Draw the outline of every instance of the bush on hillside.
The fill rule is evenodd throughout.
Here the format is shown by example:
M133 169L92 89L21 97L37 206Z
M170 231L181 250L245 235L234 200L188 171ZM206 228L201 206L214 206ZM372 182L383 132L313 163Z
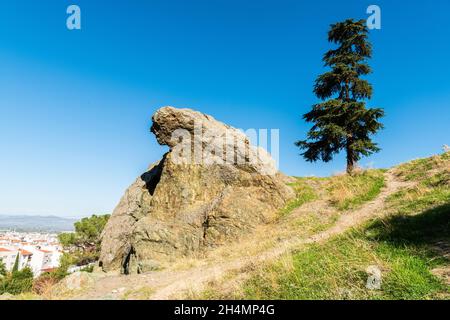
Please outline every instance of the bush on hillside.
M14 295L22 293L31 291L33 283L33 273L31 269L27 267L20 271L14 271L6 276L0 280L0 295L6 293L12 294Z
M0 259L0 277L2 276L6 276L7 272L6 267L1 258Z
M75 223L75 233L63 233L58 236L58 238L63 247L70 252L72 263L81 266L97 261L99 256L101 241L101 234L110 216L111 215L92 215L91 217L82 219Z

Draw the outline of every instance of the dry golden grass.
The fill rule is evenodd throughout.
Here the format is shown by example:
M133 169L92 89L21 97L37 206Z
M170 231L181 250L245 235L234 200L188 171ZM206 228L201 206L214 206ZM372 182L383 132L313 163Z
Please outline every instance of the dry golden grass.
M320 212L317 206L300 214L293 214L296 209L319 198L314 189L311 185L319 185L318 178L301 178L291 185L296 191L297 197L283 208L279 212L278 219L268 224L256 226L253 231L241 237L236 241L231 241L213 249L176 260L164 266L167 269L180 271L195 267L210 265L219 261L228 261L242 257L255 256L277 246L282 239L297 237L306 237L322 229L336 221L336 217Z
M126 292L125 293L122 297L123 300L149 300L154 292L154 288L145 287L141 287L139 288L130 290Z
M384 179L383 170L367 170L351 175L339 175L331 177L326 184L326 188L329 194L329 199L334 206L340 210L354 209L362 204L375 198L380 192L384 185Z
M56 279L48 278L44 278L39 281L35 281L33 285L33 292L34 292L42 297L42 298L47 300L52 299L54 290L56 285L57 285L57 281Z
M390 195L386 202L387 216L334 238L322 244L298 247L296 251L287 254L275 261L251 266L233 273L221 281L211 282L204 292L196 294L193 298L220 299L448 299L449 287L440 278L449 281L438 272L448 270L448 260L427 247L426 243L435 244L437 239L442 243L446 243L442 238L448 239L448 218L450 175L450 152L441 156L416 160L398 167L394 171L399 177L416 182ZM331 202L339 209L347 207L352 208L377 196L384 183L380 178L382 171L371 171L352 176L336 176L329 179L326 183ZM321 220L321 216L307 215L290 215L289 220L293 226L291 231L301 226L311 232L326 225L326 220ZM382 291L369 291L365 286L368 266L376 266L382 271L383 277ZM349 211L343 214L353 214Z
M273 272L267 272L268 263L249 263L238 270L229 271L224 277L209 282L201 292L195 291L185 291L182 296L184 299L199 300L197 299L217 300L230 299L235 300L244 298L246 294L242 285L244 283L251 277L257 276L262 277L274 288L278 288L278 278L281 273L291 273L295 268L293 259L291 253L285 253L277 259L276 263L277 267L277 273Z
M430 177L439 172L444 175L449 179L450 173L450 152L447 152L440 155L436 155L432 157L413 160L409 162L403 164L399 166L395 169L395 173L399 176L406 180L410 180L421 181Z

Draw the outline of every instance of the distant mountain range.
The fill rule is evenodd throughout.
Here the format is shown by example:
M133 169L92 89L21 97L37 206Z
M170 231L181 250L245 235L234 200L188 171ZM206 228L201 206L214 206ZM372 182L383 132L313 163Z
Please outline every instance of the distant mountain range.
M78 219L65 218L54 216L42 216L20 215L0 215L0 230L12 230L26 232L53 232L72 231L74 228L74 223Z

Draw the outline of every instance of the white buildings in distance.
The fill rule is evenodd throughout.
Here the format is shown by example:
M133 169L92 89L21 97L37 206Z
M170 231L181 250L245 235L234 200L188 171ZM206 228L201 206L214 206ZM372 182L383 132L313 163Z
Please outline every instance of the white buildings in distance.
M0 259L5 264L7 271L12 271L17 258L18 256L18 267L20 271L26 267L31 268L35 277L37 277L43 273L52 271L58 268L61 256L63 255L62 247L59 243L56 234L31 233L27 233L8 231L0 231Z

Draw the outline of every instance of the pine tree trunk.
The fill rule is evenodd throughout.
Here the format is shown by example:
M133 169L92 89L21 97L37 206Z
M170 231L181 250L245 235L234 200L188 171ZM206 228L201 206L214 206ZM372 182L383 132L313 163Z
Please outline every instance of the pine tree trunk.
M352 159L347 156L347 166L346 170L347 174L352 175L354 168L354 163Z
M351 132L347 132L346 147L346 151L347 165L346 170L347 174L352 175L354 167L354 158L352 146L352 134ZM349 79L345 80L345 102L348 103L350 102L349 83Z
M347 174L351 175L353 173L354 167L354 158L353 151L351 147L351 137L349 137L347 138L346 147L346 151L347 165L346 170Z

